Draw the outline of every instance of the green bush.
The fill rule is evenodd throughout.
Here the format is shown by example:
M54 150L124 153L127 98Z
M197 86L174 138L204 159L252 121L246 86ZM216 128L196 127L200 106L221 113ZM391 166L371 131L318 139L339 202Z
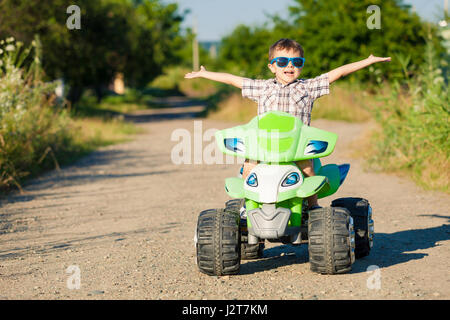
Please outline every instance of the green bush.
M192 71L192 70L186 67L171 67L165 69L164 73L149 84L152 87L156 87L160 89L168 91L177 92L180 94L192 97L204 97L209 96L217 92L218 84L210 80L198 78L199 79L184 79L185 74Z
M29 68L21 68L23 61L28 57L31 47L24 49L21 43L16 41L12 38L0 41L0 190L7 189L14 185L20 189L20 184L24 177L33 175L42 170L58 164L56 156L62 152L66 152L72 138L69 124L70 120L67 112L61 110L53 93L55 88L55 84L42 82L40 78L41 72L39 54L36 54L33 62ZM39 51L39 43L34 43L35 48Z
M175 2L166 4L159 0L104 0L100 1L82 0L75 1L63 0L30 1L25 0L1 0L0 5L1 18L0 29L0 38L12 35L25 43L30 43L36 33L41 36L43 47L43 68L50 79L63 78L68 89L67 97L72 103L72 107L76 106L84 91L94 87L98 99L102 98L106 88L117 73L123 73L125 82L128 86L142 87L161 73L163 66L180 61L176 50L186 45L180 34L180 27L183 17L178 11L178 6ZM69 16L66 11L68 7L75 4L80 8L81 20L81 29L72 30L67 27L66 22Z
M436 27L421 21L419 16L407 5L402 4L401 0L342 0L338 1L320 0L294 0L289 8L289 16L286 20L273 15L266 24L259 26L239 25L228 35L222 39L218 64L222 70L243 76L255 78L268 78L273 76L267 67L269 46L281 38L293 38L302 45L306 62L301 74L301 78L311 78L343 65L366 58L371 54L378 56L393 56L397 53L410 54L411 64L410 72L416 72L416 67L424 62L425 37L428 30L435 33ZM393 60L392 63L375 65L365 70L352 74L349 79L369 81L373 84L381 83L386 79L390 80L401 76L401 66ZM369 29L366 22L371 15L366 9L372 5L376 5L380 8L381 22L381 29ZM432 39L438 52L443 50L437 38Z
M431 41L428 41L425 50L425 62L416 77L410 78L408 68L409 58L400 56L398 60L402 61L405 78L404 82L395 82L391 95L385 102L384 107L374 110L376 119L382 130L373 137L374 152L369 160L372 167L403 172L409 175L422 186L449 192L449 176L450 140L448 139L450 131L449 123L450 109L448 84L445 79L449 76L443 74L443 67L447 65L448 57L440 61Z

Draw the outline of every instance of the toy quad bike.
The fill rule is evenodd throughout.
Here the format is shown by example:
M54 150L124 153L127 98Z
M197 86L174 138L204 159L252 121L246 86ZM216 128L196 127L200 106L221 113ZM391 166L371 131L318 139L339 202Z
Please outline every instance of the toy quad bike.
M367 256L373 244L373 230L372 210L367 200L360 198L342 198L334 200L329 207L307 210L304 199L316 193L319 199L334 194L343 182L350 167L347 163L342 165L330 164L323 166L318 158L328 156L333 151L337 138L336 134L304 125L300 119L283 112L273 111L254 118L247 124L223 130L217 131L215 137L220 149L224 153L261 161L252 170L245 180L241 177L226 178L225 187L227 194L235 199L228 201L223 209L213 209L202 211L199 216L194 240L196 245L197 257L197 264L201 272L211 275L231 275L239 273L241 259L262 258L265 240L296 245L308 243L310 267L312 271L324 274L333 274L349 272L356 258ZM313 159L315 176L305 177L293 161Z

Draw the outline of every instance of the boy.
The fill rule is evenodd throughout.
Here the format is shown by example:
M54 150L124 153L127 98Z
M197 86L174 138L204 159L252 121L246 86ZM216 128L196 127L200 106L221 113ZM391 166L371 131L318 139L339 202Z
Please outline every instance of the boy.
M366 59L345 65L312 79L298 79L305 62L303 48L294 40L283 38L274 43L269 50L269 61L268 68L275 75L275 79L263 80L254 80L225 73L209 72L202 65L200 71L186 74L185 78L195 78L200 77L232 85L242 89L242 96L252 99L258 103L258 115L270 111L277 110L289 113L300 118L305 125L310 125L311 113L314 100L329 93L329 84L346 75L378 62L391 61L390 57L382 58L371 55ZM305 176L313 176L314 172L311 159L295 162ZM244 180L256 164L246 159L242 176ZM317 194L308 198L308 210L318 209Z

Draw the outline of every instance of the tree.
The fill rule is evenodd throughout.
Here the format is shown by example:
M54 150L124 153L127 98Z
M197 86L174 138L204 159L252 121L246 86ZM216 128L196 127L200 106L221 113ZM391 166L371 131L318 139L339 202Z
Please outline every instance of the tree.
M145 86L158 75L162 72L163 68L167 65L179 62L176 52L181 47L185 45L185 39L180 36L180 25L184 17L177 12L177 4L169 4L165 6L156 1L142 1L136 5L134 14L129 35L129 53L126 58L126 64L124 69L125 77L129 84L136 86Z
M235 28L231 34L223 38L221 46L219 58L224 68L229 71L235 73L248 77L266 77L271 74L267 67L268 61L268 54L269 48L278 38L277 34L265 26L257 27L251 27L244 25L240 25Z
M385 78L392 78L401 74L401 65L394 59L398 55L411 56L412 65L419 66L424 62L425 39L429 29L434 29L429 25L422 22L417 14L411 11L410 6L403 4L401 0L363 0L359 1L345 0L337 2L309 0L295 0L295 4L289 8L292 29L291 36L298 39L304 47L308 68L304 74L311 76L319 74L344 64L367 57L372 53L379 56L393 56L393 63L375 66ZM380 28L369 29L368 19L376 12L368 12L369 6L378 6L381 20ZM369 73L357 73L356 78L367 78Z
M429 31L435 32L435 28L421 21L418 15L412 12L408 6L402 4L401 0L363 0L359 1L347 0L334 1L320 0L294 0L289 9L289 18L283 19L276 15L269 17L273 27L269 28L267 24L259 27L239 26L229 35L222 40L221 53L222 64L230 71L243 72L240 74L251 77L270 77L271 75L266 66L268 62L268 48L276 41L281 38L291 38L297 40L304 49L306 61L302 77L313 77L347 63L353 62L367 57L372 53L379 56L393 56L393 62L388 64L382 64L370 69L376 72L361 72L351 76L355 79L370 78L375 81L374 73L389 79L402 75L401 65L395 59L396 55L410 56L410 60L413 65L418 66L424 62L425 38ZM366 11L370 5L376 5L380 8L381 22L381 29L369 29L367 23L372 13ZM439 44L435 43L436 48L440 48Z
M173 62L172 48L179 39L179 26L183 17L178 14L176 4L163 5L157 0L138 1L134 0L103 0L99 1L79 0L76 5L81 9L81 29L69 30L65 24L69 16L65 11L73 3L68 0L51 0L42 2L21 0L5 0L0 2L0 37L12 36L26 43L31 41L36 33L40 36L43 48L43 67L49 79L64 78L70 89L68 99L74 103L79 99L86 88L93 88L100 100L106 86L111 82L117 72L123 72L130 85L142 85L147 83L159 74L165 64Z

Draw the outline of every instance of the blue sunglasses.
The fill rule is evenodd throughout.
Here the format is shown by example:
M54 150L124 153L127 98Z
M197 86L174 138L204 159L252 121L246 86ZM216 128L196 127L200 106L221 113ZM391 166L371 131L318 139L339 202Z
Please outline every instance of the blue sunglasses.
M275 61L277 65L277 66L281 68L288 66L289 62L292 61L292 65L297 68L301 68L303 67L305 62L305 58L299 57L288 58L286 57L279 57L272 59L270 62L272 65Z

